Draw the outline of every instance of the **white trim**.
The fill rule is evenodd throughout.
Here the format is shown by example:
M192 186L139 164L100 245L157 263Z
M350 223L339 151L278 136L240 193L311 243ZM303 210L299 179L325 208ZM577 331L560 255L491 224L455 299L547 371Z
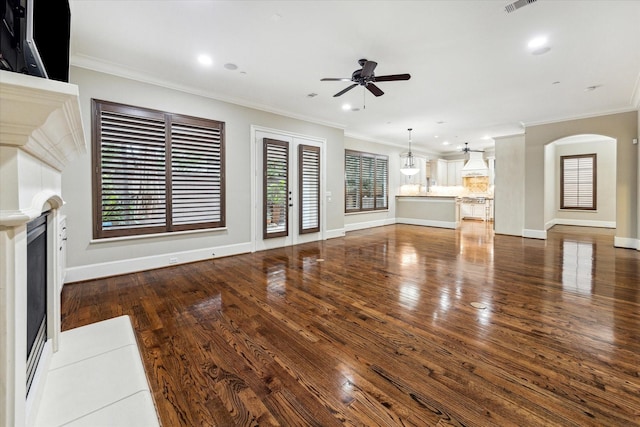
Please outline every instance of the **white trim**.
M527 238L541 239L546 240L547 238L547 234L546 230L545 230L523 229L522 233L522 237Z
M50 368L53 351L53 339L47 339L43 348L40 360L36 369L30 391L27 396L25 405L27 422L27 426L35 426L35 422L38 411L46 385L47 375Z
M582 115L572 116L567 116L563 118L559 118L545 121L537 121L529 122L524 124L525 128L527 127L559 123L568 121L579 120L611 115L626 113L630 112L635 111L635 108L626 107L622 108L599 112L600 113L591 113Z
M364 214L381 213L388 213L390 209L386 208L385 209L373 210L368 210L349 212L345 212L344 214L345 216L360 215Z
M567 219L557 218L552 221L554 225L563 225L582 226L587 227L610 228L616 228L616 221L587 220L573 219Z
M631 98L631 105L635 107L640 109L640 72L639 72Z
M628 238L621 237L615 236L614 239L614 247L633 249L640 250L640 239Z
M453 222L430 220L410 218L396 218L396 224L404 224L424 226L441 228L454 229L458 228L459 224L458 222Z
M81 68L111 75L182 92L227 103L283 116L304 121L334 128L343 129L347 128L345 124L322 120L315 117L307 116L284 110L277 109L267 105L250 102L246 100L227 96L211 91L203 91L202 88L195 88L185 85L177 84L164 79L152 78L149 74L132 69L123 67L118 64L113 63L85 55L73 54L70 59L70 64L75 67Z
M216 258L247 253L251 252L251 243L247 242L233 245L205 248L187 251L168 253L157 255L135 258L67 268L66 273L65 283L81 281L159 268L163 267ZM171 262L171 258L175 258L176 262Z
M550 229L551 228L555 225L557 224L556 220L555 218L545 223L545 231Z
M344 237L345 235L345 228L340 228L342 229L328 230L325 233L325 239L331 239L335 238Z
M182 235L195 234L202 234L210 232L228 231L227 227L222 227L218 228L214 228L190 230L179 231L171 232L167 232L148 234L132 235L126 236L112 237L96 239L92 239L88 242L93 245L94 244L108 243L112 242L125 241L143 239L148 239L162 237L170 237Z
M64 205L64 201L56 192L49 190L43 190L36 194L31 201L31 206L15 210L0 210L0 226L14 227L20 225L25 224L34 219L39 217L44 212L51 209L58 209Z
M320 163L321 167L320 192L320 229L318 241L326 240L327 203L326 198L327 148L327 142L326 138L317 137L284 130L277 129L251 124L250 129L250 167L253 175L251 181L250 189L253 202L251 207L250 242L251 247L250 252L256 252L258 239L263 239L256 226L259 213L262 207L262 202L256 199L257 190L258 174L263 172L257 170L257 156L258 154L256 136L257 132L269 133L289 137L293 139L304 139L311 141L320 145Z
M377 227L395 224L397 221L393 217L389 219L385 219L369 221L349 224L345 224L345 231L347 232Z

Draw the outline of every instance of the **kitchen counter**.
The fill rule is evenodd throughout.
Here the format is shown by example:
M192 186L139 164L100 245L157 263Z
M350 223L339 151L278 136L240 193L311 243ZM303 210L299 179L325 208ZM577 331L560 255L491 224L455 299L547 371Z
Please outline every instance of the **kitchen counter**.
M457 196L443 196L421 195L411 196L407 195L396 196L396 223L428 226L454 229L459 227L459 213Z

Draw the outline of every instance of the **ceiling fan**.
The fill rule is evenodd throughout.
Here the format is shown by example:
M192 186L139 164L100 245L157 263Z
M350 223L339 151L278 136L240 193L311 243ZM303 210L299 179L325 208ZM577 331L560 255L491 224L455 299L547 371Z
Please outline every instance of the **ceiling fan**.
M376 62L365 59L361 59L357 62L363 68L353 71L351 78L324 78L320 81L350 81L354 83L333 96L336 97L340 96L359 85L363 86L369 90L373 94L377 97L382 95L385 93L373 82L379 82L403 80L409 80L411 76L408 74L402 74L379 76L374 76L374 69L378 66Z
M461 147L460 150L461 151L465 153L474 152L479 152L483 153L485 151L483 150L476 150L469 148L468 144L470 143L466 142L465 143L464 147Z

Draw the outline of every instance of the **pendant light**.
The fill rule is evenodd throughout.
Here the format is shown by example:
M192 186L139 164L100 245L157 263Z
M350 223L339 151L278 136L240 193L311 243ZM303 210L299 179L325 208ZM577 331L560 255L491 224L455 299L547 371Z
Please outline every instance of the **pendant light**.
M416 175L420 170L415 164L415 159L411 151L411 134L412 128L409 128L409 149L407 157L405 158L405 162L403 166L400 170L402 174L409 176Z

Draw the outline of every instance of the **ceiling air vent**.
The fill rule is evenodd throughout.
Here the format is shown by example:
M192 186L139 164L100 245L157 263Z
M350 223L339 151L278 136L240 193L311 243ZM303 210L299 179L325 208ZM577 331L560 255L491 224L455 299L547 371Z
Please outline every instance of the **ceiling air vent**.
M536 0L518 0L506 6L505 7L505 11L508 13L514 12L514 11L523 7L529 4L536 2Z

